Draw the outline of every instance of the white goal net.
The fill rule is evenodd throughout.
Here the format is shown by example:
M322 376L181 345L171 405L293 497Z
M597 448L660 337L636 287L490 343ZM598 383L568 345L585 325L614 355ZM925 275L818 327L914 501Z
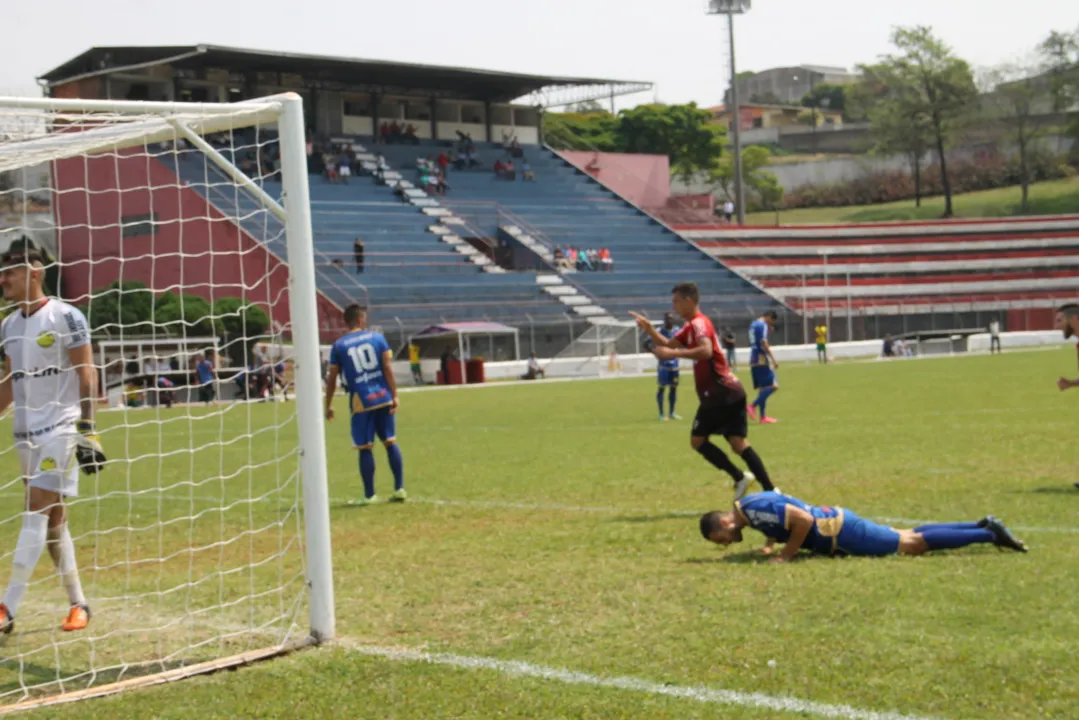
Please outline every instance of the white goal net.
M601 319L596 321L557 355L556 359L575 360L579 363L570 374L606 376L628 374L640 374L646 367L640 356L642 349L640 333L634 322L609 319Z
M0 400L16 395L0 423L0 580L13 630L0 638L0 708L65 700L242 662L333 635L334 627L318 332L329 320L316 288L316 267L311 237L303 115L300 98L287 94L228 106L0 98L0 253L4 253L4 329L0 341L6 354ZM90 404L84 397L92 394L97 432L107 461L98 473L80 473L75 446ZM64 630L61 623L80 625L72 604L91 610L86 628ZM64 516L48 499L62 497L70 543L65 547ZM84 356L91 373L72 367ZM79 330L80 314L87 318L88 334Z

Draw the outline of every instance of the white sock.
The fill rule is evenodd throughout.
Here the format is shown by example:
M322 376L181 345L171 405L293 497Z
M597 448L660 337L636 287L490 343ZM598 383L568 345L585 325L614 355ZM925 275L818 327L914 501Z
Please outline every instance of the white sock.
M9 583L3 598L3 601L12 617L16 614L17 608L46 544L48 517L40 512L24 512L23 523L18 537L13 559L13 567Z
M48 527L48 549L66 590L71 605L86 605L86 600L82 588L77 566L74 545L66 521L60 527Z

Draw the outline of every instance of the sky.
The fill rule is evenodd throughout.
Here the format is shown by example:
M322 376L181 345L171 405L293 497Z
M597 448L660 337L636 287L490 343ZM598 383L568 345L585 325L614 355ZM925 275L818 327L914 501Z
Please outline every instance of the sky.
M223 2L219 0L51 0L46 4L14 3L4 10L5 38L0 47L0 94L40 95L35 77L93 46L209 44L534 73L654 82L655 93L620 99L620 107L645 102L719 104L728 82L726 20L705 14L706 0L369 0L272 0ZM976 69L1014 60L1026 54L1052 30L1079 29L1079 2L1074 0L755 0L751 12L735 20L738 71L805 64L852 67L889 51L889 35L894 26L926 24Z

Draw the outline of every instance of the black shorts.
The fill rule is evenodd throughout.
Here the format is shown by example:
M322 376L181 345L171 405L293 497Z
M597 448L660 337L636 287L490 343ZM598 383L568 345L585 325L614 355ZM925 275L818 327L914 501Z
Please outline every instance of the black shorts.
M737 402L732 404L709 407L702 406L698 410L693 423L691 432L692 436L701 437L707 437L713 435L721 435L727 437L746 437L748 430L747 410L744 402Z
M208 403L215 399L215 390L214 383L210 382L200 386L198 394L200 402Z

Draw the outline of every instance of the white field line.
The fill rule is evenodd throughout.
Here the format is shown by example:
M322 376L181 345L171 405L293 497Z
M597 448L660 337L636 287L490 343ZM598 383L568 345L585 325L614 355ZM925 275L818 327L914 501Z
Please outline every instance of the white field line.
M822 703L795 697L730 690L699 685L676 685L627 676L598 675L520 661L449 653L432 653L424 650L368 644L348 637L337 637L331 643L350 653L397 662L421 663L466 670L495 672L508 678L529 678L572 685L608 689L694 701L698 703L748 708L842 720L937 720L930 717L886 711L865 710L848 705ZM275 643L284 642L278 633L221 618L203 618L214 629L225 635L240 637L246 634L265 637ZM162 625L175 624L177 617L164 617L151 612L144 617Z
M643 694L689 700L700 703L740 707L844 720L929 720L925 717L860 709L848 705L820 703L799 698L720 689L699 685L681 686L625 676L604 676L519 661L444 653L431 653L417 650L368 645L341 638L337 642L350 652L400 662L423 663L469 670L483 670L495 672L510 678L530 678L572 685L619 690Z

